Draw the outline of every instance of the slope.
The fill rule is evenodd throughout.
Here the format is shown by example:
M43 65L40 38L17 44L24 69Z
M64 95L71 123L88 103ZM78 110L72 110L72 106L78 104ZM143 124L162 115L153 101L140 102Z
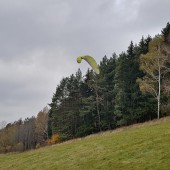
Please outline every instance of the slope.
M141 170L145 169L170 170L170 117L169 117L154 121L121 128L116 130L89 136L88 137L74 140L55 145L42 148L23 153L8 154L4 154L0 155L0 169L5 170L9 169L12 170L39 170L37 169L44 170L92 170L98 169L109 170L129 170Z

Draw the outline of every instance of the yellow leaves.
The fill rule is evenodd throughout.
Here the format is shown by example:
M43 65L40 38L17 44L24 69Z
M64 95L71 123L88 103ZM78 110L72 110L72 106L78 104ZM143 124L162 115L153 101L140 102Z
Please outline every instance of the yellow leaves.
M140 90L142 93L146 93L148 90L148 83L147 85L146 81L143 80L139 78L137 80L138 85L139 83Z
M155 36L149 44L149 52L153 52L151 53L156 54L158 52L161 45L164 41L164 40L163 36L159 35L158 35L156 36Z
M147 54L143 55L140 56L140 70L144 71L143 72L148 74L149 76L154 77L160 74L161 68L163 71L166 59L167 56L163 55L161 52L161 46L164 40L162 36L159 35L152 39L152 40L149 44L149 52Z
M148 93L148 92L154 96L154 97L157 96L156 85L156 81L154 80L152 80L145 76L143 79L138 78L136 82L139 84L140 91L144 94Z
M52 139L48 139L48 141L47 141L49 145L55 144L60 142L60 137L58 133L54 134L51 138Z
M161 55L161 49L160 51L161 46L164 41L164 40L163 36L159 35L156 36L150 41L149 46L149 51L146 55L142 55L142 56L146 56L146 58L150 58L150 59L155 57L156 58Z

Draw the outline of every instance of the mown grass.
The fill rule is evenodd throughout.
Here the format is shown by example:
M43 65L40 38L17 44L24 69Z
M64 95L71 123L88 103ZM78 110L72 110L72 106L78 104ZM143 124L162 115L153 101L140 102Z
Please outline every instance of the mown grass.
M170 170L170 117L168 117L157 121L155 121L142 124L135 125L128 127L121 128L117 130L89 136L85 138L69 141L64 143L46 147L35 150L30 151L23 153L4 154L0 155L0 169L5 170L49 170L93 170L97 169L106 170Z

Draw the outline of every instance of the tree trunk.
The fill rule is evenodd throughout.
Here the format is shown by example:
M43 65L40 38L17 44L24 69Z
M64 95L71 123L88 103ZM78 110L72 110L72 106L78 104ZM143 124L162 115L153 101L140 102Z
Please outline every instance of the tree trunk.
M102 131L101 126L101 121L99 107L99 97L97 91L98 90L95 90L96 94L96 102L97 110L98 118L99 126L99 130Z
M158 96L158 106L157 117L159 120L160 116L160 96Z
M158 98L157 96L158 106L157 117L159 120L160 116L160 98L161 86L161 81L160 83L161 79L160 67L159 69L159 73L158 77L159 75L158 80Z

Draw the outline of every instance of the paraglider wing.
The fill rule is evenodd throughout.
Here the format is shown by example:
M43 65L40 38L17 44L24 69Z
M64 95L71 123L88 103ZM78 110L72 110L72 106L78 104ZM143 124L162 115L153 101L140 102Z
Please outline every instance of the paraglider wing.
M82 56L81 56L77 58L77 63L81 63L82 60Z
M81 56L77 58L77 62L80 63L81 63L81 62L83 58L92 68L96 73L97 74L99 74L100 73L99 68L94 58L90 56L86 55L87 56Z

